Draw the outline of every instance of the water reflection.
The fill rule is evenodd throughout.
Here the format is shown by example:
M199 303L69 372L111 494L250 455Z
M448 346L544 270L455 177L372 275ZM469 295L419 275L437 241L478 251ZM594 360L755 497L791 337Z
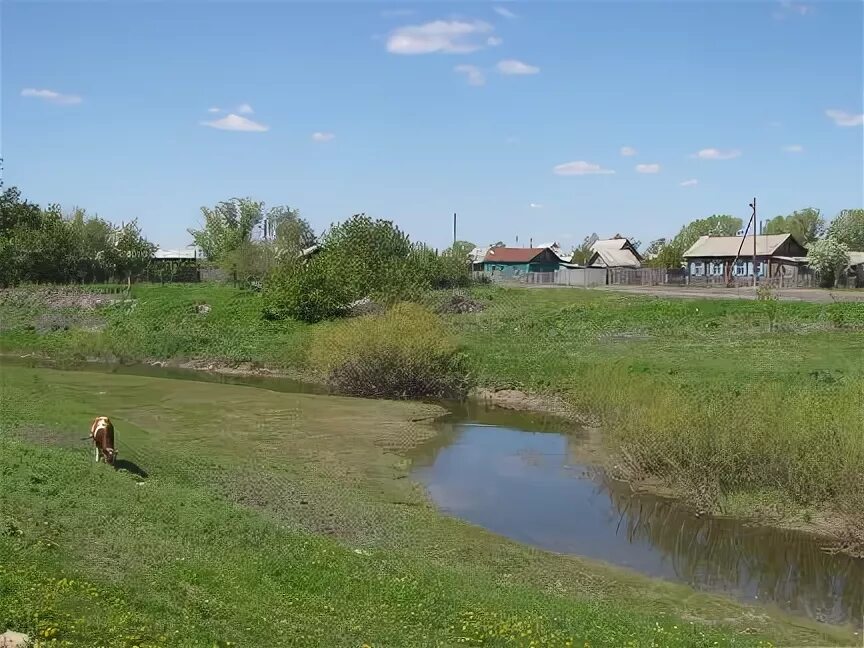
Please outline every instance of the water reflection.
M729 593L739 598L773 603L785 609L824 621L861 623L864 606L864 560L824 553L818 540L804 534L749 526L730 519L698 518L675 502L648 495L632 495L627 486L572 460L583 441L579 436L533 432L513 428L452 424L433 443L419 450L414 458L416 476L426 485L432 498L444 511L506 536L550 550L587 556L630 568L649 575L687 583L695 588Z

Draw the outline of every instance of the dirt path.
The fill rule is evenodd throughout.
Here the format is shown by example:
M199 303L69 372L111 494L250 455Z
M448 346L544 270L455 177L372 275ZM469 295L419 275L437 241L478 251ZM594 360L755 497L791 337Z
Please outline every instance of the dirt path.
M604 286L596 289L612 292L621 292L674 298L725 299L756 299L756 293L752 287L730 288L700 288L665 286ZM864 291L842 290L829 290L813 288L790 288L775 292L784 301L800 301L820 303L843 302L864 302Z

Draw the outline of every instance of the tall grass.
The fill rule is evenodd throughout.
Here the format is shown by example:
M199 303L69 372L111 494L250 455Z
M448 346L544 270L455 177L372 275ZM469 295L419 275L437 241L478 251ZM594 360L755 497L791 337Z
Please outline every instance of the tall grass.
M358 396L396 398L451 398L464 396L470 385L468 366L454 338L448 333L439 317L424 307L414 303L400 303L382 315L366 316L332 324L313 335L310 350L310 363L314 370L339 392Z

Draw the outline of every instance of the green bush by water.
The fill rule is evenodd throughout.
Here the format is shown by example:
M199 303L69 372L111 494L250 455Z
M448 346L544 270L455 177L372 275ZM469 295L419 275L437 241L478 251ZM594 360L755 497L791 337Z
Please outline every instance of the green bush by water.
M471 383L467 363L457 344L438 316L422 306L403 302L381 315L365 316L333 324L315 333L310 346L310 366L340 393L362 396L406 399L439 398L457 398L465 395Z

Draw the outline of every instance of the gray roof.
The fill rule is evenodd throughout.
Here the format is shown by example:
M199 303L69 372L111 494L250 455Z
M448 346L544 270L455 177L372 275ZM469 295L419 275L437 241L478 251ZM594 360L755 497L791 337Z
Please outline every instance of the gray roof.
M619 237L597 240L591 246L592 254L587 265L591 266L610 267L629 267L636 268L641 267L641 260L630 248L631 244L627 238Z
M754 237L751 235L746 237L732 236L702 236L682 255L686 258L691 257L735 257L740 252L742 256L752 256L753 250ZM790 234L778 234L774 235L756 235L756 256L772 256L780 246L784 244L791 236ZM742 247L742 239L745 240Z
M855 266L859 265L864 264L864 251L849 251L849 266Z
M158 259L196 259L199 255L194 247L189 247L182 249L158 249L153 253L153 258Z
M599 248L595 249L589 262L588 265L592 266L615 267L631 267L635 268L642 267L639 260L630 249L615 249L611 247L600 246Z

